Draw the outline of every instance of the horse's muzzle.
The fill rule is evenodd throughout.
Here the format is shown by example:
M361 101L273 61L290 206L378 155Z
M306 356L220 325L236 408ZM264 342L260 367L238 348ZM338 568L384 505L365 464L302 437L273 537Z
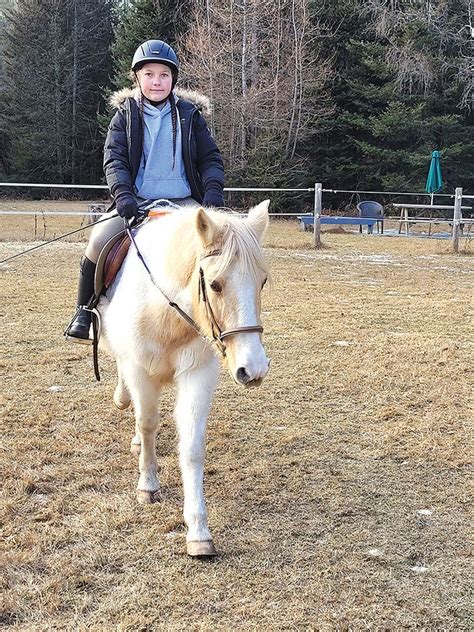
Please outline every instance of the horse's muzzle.
M249 373L244 367L240 367L236 372L234 376L235 381L239 384L244 386L247 388L260 386L265 376L268 372L269 368L269 363L267 367L263 374L252 377Z

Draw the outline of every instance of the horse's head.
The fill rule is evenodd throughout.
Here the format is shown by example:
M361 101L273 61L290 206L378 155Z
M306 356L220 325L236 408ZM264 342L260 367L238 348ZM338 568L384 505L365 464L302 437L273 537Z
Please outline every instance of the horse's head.
M200 283L198 314L200 327L211 337L220 337L224 353L224 361L235 381L245 386L258 386L269 370L269 362L261 341L261 292L268 276L268 270L264 261L260 243L269 221L268 212L268 199L250 210L247 218L243 219L235 216L198 209L196 217L196 226L199 239L200 257L199 265Z

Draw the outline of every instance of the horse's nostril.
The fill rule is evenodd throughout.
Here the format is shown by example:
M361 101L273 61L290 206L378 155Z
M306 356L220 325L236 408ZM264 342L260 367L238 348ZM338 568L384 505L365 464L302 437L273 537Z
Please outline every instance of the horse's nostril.
M250 377L247 373L245 368L244 367L240 367L237 371L236 373L236 377L239 382L245 384L249 381Z

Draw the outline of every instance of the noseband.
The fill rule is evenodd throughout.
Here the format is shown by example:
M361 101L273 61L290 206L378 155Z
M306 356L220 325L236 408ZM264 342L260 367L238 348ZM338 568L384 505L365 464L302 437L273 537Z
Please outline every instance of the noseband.
M169 305L204 339L214 343L219 350L223 357L226 357L226 347L223 341L227 337L241 333L249 333L253 332L260 333L264 331L262 325L254 325L238 327L223 331L219 325L212 309L207 292L206 287L204 272L200 265L199 270L198 292L200 300L204 303L205 307L206 315L211 327L212 338L208 338L202 331L198 324L176 303L169 298L156 282L144 258L137 245L132 231L127 222L126 227L126 231L136 251L139 258L146 270L153 284L159 291L167 301ZM201 257L201 260L213 256L221 254L222 250L215 250Z

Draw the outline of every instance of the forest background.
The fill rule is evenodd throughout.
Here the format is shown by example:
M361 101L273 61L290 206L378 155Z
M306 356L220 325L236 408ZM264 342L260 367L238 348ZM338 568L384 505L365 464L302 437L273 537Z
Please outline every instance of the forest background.
M474 35L471 0L193 0L0 0L0 181L95 184L103 182L102 151L107 124L113 114L107 99L115 89L130 85L128 74L132 54L140 43L150 38L164 39L177 49L181 63L179 85L205 93L212 101L213 113L207 120L225 158L227 187L310 187L315 181L336 189L423 191L432 150L440 150L445 191L459 186L472 194L474 187L473 87L474 83L472 45Z

